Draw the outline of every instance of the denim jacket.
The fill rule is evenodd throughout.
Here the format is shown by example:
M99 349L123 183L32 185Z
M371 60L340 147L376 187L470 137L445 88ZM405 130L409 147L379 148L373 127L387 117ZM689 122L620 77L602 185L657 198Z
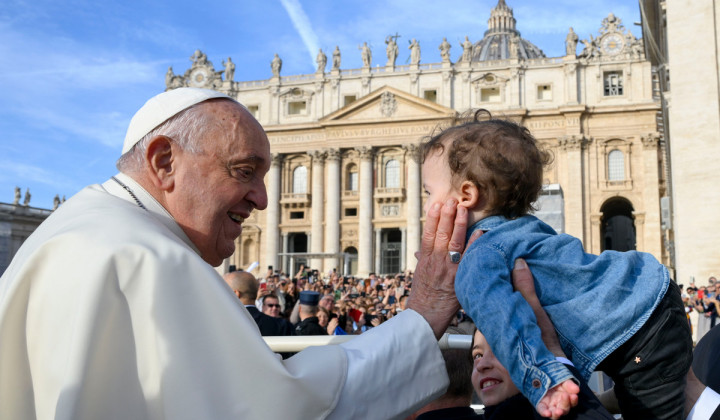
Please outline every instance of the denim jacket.
M544 345L532 310L519 293L513 291L510 274L516 258L524 258L533 273L538 298L554 324L564 351L586 380L596 366L642 327L664 295L669 283L668 270L650 254L633 251L626 252L606 251L599 255L586 254L579 239L565 234L558 235L552 228L533 216L525 216L512 220L499 216L491 216L477 222L469 229L468 238L477 228L486 232L465 251L456 276L455 287L459 302L486 337L494 353L507 369L518 388L535 406L548 390L572 376Z

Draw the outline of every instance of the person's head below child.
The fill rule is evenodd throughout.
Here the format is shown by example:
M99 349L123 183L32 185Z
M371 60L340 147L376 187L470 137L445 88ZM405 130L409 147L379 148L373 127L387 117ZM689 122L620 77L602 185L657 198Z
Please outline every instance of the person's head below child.
M465 122L441 131L422 144L421 151L423 159L422 174L424 190L429 196L426 203L425 213L430 205L453 198L457 200L459 205L467 208L469 215L468 223L472 224L489 216L499 215L512 219L528 214L532 209L532 205L537 199L542 188L543 170L552 160L550 153L542 149L528 129L513 122L494 118L485 110L478 110Z

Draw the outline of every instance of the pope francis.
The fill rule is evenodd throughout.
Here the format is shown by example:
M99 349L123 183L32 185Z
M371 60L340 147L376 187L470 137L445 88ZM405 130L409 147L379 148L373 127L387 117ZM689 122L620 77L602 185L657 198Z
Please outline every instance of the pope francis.
M231 255L245 219L268 204L263 179L271 163L269 142L259 123L234 99L214 91L181 87L150 99L131 120L118 164L119 173L102 184L88 186L57 209L24 244L0 280L0 419L244 419L401 418L443 393L448 381L437 341L459 307L452 288L456 265L449 260L448 251L462 252L467 214L452 202L435 204L428 213L412 292L407 311L345 345L309 348L284 362L265 345L252 318L212 267Z

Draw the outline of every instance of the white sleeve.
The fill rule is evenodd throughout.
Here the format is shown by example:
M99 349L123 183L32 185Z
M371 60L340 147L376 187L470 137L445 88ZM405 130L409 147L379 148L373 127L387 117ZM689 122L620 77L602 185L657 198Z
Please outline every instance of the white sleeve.
M342 345L346 352L348 361L348 374L338 402L328 419L378 418L401 419L444 393L449 383L445 363L433 332L426 320L414 310L406 310L379 326Z
M720 394L714 391L707 386L696 402L686 420L705 420L710 419L713 414L718 408L720 405Z

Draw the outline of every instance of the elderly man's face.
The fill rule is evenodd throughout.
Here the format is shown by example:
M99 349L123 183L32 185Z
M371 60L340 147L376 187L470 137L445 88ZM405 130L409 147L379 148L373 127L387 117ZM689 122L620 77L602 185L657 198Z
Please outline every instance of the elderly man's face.
M167 202L168 210L198 249L203 259L215 267L235 252L235 240L242 232L242 224L254 209L264 210L267 205L267 195L263 179L269 168L271 160L269 142L259 123L237 103L225 100L207 102L200 105L215 118L216 124L200 141L203 153L193 154L182 150L173 155L175 175L174 194L169 194Z

